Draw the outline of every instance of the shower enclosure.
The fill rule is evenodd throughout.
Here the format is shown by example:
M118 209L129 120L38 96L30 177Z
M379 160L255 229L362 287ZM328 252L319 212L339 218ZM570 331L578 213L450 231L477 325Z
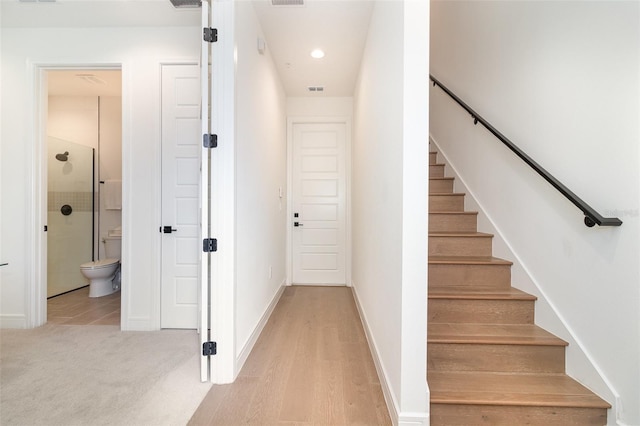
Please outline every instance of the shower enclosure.
M94 149L57 138L48 137L48 176L47 261L47 298L87 286L88 282L80 272L80 264L94 260L95 237L94 224L95 201L94 188Z

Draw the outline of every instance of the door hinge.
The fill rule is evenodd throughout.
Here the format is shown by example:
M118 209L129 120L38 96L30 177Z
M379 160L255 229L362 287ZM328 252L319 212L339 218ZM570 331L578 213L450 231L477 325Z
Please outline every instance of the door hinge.
M213 28L204 28L203 31L203 37L204 41L212 43L213 42L217 42L218 40L218 33L217 29Z
M210 342L204 342L203 344L203 348L202 355L205 356L216 355L217 351L217 343L212 341L208 341Z
M203 147L208 148L215 148L218 146L217 135L215 134L204 134L203 137Z
M203 240L203 252L216 252L217 250L217 239L213 238L207 238Z

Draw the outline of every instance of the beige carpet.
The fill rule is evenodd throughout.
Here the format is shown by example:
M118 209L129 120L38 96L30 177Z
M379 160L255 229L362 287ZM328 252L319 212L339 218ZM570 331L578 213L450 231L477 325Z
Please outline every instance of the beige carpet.
M195 331L179 330L167 330L151 332L121 332L117 326L81 326L48 325L32 330L0 330L0 426L23 425L185 425L211 387L210 383L200 383L199 378L198 338Z

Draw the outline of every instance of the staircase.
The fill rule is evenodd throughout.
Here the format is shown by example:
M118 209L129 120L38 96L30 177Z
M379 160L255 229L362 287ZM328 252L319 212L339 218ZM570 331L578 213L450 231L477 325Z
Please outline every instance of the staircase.
M477 232L477 212L464 211L464 194L454 193L454 178L444 177L444 164L437 164L437 153L430 152L429 235L428 361L428 379L431 395L431 425L560 425L565 426L606 425L609 404L565 374L565 341L534 325L534 296L511 287L511 262L492 256L492 235Z

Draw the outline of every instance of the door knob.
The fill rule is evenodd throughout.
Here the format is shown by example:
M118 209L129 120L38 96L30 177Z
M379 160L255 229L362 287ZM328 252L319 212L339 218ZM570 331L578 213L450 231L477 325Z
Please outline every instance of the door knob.
M175 232L178 230L171 227L173 226L164 226L162 227L161 228L161 232L166 234L169 233Z

